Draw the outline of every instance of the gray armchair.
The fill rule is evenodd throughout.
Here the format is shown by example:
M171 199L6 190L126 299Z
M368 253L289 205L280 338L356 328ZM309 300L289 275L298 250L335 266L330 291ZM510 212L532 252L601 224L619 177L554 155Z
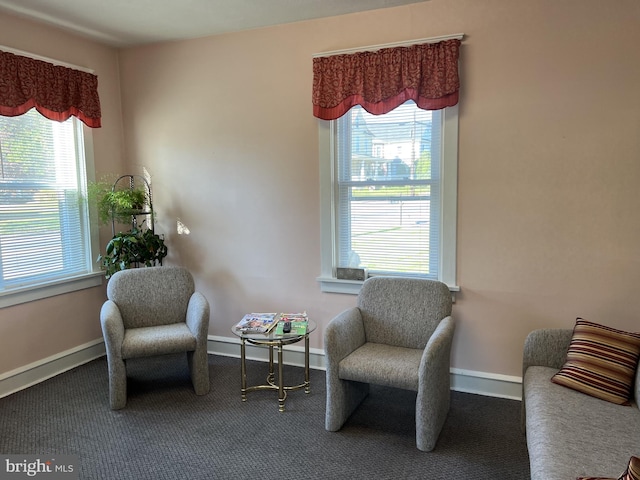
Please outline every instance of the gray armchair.
M112 409L122 409L127 403L127 379L125 361L130 358L186 352L193 385L197 395L204 395L210 391L207 352L207 339L210 309L207 301L201 293L195 292L194 281L189 271L181 267L165 267L138 268L120 271L111 276L107 288L107 300L103 305L100 316L108 360L110 405Z
M451 295L447 286L440 282L420 279L381 277L373 277L364 282L357 300L357 307L346 310L333 319L326 328L324 338L327 389L325 426L328 431L338 431L369 392L369 384L374 384L417 391L416 410L416 438L417 448L424 451L432 451L448 414L450 403L450 353L454 330Z

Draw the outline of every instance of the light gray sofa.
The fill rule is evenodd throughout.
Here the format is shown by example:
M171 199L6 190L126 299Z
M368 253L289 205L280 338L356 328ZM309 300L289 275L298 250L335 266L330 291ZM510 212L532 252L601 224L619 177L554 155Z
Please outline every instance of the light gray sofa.
M598 399L551 382L551 378L564 364L572 335L573 329L543 329L531 332L525 341L523 360L523 425L525 429L530 460L531 480L573 480L581 476L598 476L616 478L624 471L632 455L640 456L640 410L637 403L640 398L640 371L636 372L633 405L622 406Z

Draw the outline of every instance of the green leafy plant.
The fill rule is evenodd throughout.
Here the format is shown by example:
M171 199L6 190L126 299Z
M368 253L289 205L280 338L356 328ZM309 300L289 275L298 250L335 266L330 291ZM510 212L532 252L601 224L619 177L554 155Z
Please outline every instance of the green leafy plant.
M101 267L105 272L107 279L117 271L124 270L132 267L162 265L162 260L167 254L167 248L164 242L163 236L157 235L153 231L148 229L142 230L137 228L126 232L120 232L113 237L106 246L106 253L99 256L97 260Z
M96 204L98 211L98 218L101 225L107 224L114 220L119 223L127 223L131 221L131 215L139 213L144 210L148 202L147 190L143 186L132 188L124 187L114 188L113 183L105 181L93 182L88 185L88 199Z

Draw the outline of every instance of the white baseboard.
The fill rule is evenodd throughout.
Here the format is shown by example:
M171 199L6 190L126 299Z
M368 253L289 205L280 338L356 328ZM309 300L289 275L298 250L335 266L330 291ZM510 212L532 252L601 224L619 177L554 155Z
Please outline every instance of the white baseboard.
M16 392L27 388L83 364L105 355L105 346L102 339L96 339L96 340L62 352L57 354L2 374L0 374L0 398L4 397Z
M520 401L522 398L522 379L521 377L496 374L452 368L451 371L451 389L455 391L482 395L486 396L510 399Z
M451 389L455 391L516 400L521 400L522 377L511 376L452 368L451 373ZM208 347L209 353L240 358L240 342L238 338L234 338L214 336L209 336ZM284 363L299 366L304 366L304 347L296 345L286 347L283 359ZM247 359L268 362L268 348L247 345L246 351ZM312 348L310 352L310 368L315 369L325 370L324 350Z
M240 342L239 338L234 338L215 336L208 336L208 353L231 357L240 358ZM283 349L283 364L304 367L304 348L301 344L288 346ZM268 362L268 348L246 344L246 359L253 360ZM324 355L324 351L316 348L310 348L309 363L311 369L325 370Z
M101 338L5 373L0 374L0 398L24 389L83 364L105 355L105 346ZM521 378L517 377L453 368L451 372L451 389L456 391L517 400L521 400ZM208 353L240 358L240 340L236 338L208 336ZM286 364L304 367L304 347L299 344L285 347L283 359ZM315 348L310 348L310 368L314 369L325 370L324 350ZM268 348L247 345L247 359L268 362Z

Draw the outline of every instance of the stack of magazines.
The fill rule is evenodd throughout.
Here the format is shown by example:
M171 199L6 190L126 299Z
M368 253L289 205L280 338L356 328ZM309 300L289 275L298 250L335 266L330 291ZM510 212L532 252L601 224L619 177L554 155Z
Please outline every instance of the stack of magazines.
M267 334L275 328L275 335L305 335L307 332L308 319L307 312L301 313L253 313L247 314L236 324L234 328L236 332L245 333L260 333ZM289 322L291 327L291 331L286 333L283 331L285 323Z
M239 323L234 327L237 332L246 333L268 333L275 327L278 322L280 315L276 313L251 313L245 315Z

